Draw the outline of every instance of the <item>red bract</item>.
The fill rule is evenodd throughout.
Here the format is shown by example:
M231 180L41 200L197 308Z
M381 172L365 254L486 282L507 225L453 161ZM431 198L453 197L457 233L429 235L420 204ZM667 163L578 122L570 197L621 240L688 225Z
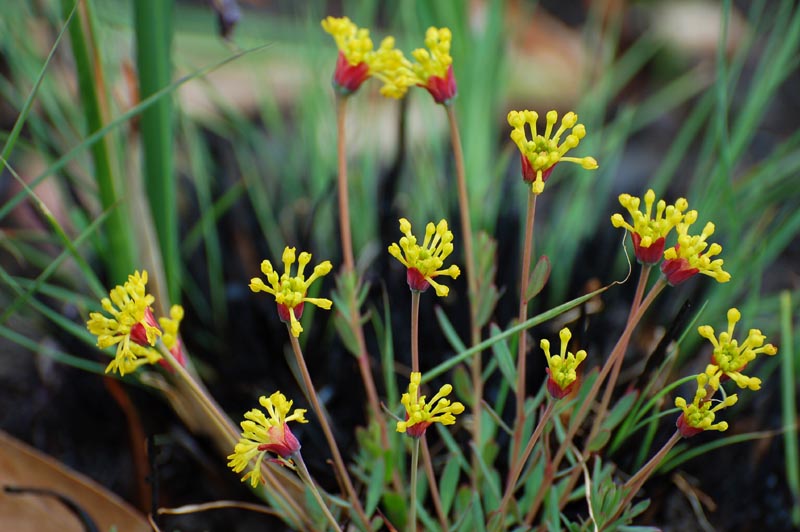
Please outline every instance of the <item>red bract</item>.
M351 65L346 58L343 52L340 51L337 58L336 67L333 78L333 84L335 89L344 94L350 94L354 92L359 88L361 84L369 78L369 67L366 62L361 62L356 65Z

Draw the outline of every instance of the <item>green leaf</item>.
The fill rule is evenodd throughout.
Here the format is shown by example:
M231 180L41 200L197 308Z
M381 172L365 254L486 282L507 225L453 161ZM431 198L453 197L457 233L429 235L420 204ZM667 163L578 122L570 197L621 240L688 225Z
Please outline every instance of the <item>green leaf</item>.
M385 490L384 481L385 472L384 461L379 459L371 464L372 467L369 478L367 495L365 505L365 513L368 515L372 515L377 507L380 497Z
M464 351L466 347L459 337L453 326L440 306L435 306L435 312L436 316L443 333L454 350L459 351Z
M610 431L614 429L623 419L631 409L638 397L638 393L634 390L627 393L621 398L619 400L608 414L606 418L602 423L602 427Z
M440 488L442 508L445 515L448 515L452 504L456 494L457 484L460 477L460 466L458 461L454 459L449 459L446 463L445 467L440 479Z
M389 521L399 530L404 530L406 527L406 523L408 510L405 498L399 494L392 492L384 492L382 500L384 509Z
M539 294L546 284L549 278L551 270L551 265L549 259L546 255L539 256L539 258L530 276L528 283L528 289L526 295L526 301L532 300L535 296Z

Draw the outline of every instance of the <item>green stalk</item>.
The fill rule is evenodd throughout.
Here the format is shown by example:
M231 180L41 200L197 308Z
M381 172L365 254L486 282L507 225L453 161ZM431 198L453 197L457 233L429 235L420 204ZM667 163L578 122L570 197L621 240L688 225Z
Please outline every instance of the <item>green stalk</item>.
M178 241L178 225L176 203L176 182L173 161L173 136L174 130L171 98L163 97L141 114L140 130L143 153L143 172L146 192L161 250L169 295L172 301L178 301L180 292L180 259ZM134 10L137 62L140 98L145 98L170 85L172 81L171 48L173 30L172 19L174 0L137 0L133 2Z
M121 284L135 267L135 240L126 205L120 203L119 187L121 181L114 168L111 138L106 137L91 146L91 151L94 168L94 177L97 184L102 207L109 212L105 233L106 249L102 256L111 277L111 282ZM78 3L78 16L69 27L70 36L78 81L80 99L86 120L87 134L92 134L105 127L109 120L109 112L107 107L108 93L102 73L102 62L93 25L92 0L85 0ZM70 16L76 3L69 0L61 0L62 13L65 18Z
M782 412L784 431L783 436L787 481L793 497L792 521L795 526L800 526L800 459L798 459L798 437L797 398L795 394L795 369L793 365L796 355L794 350L791 314L791 294L788 290L780 294L782 351L781 358L781 390Z
M420 443L419 438L414 438L411 457L410 485L410 507L407 525L407 530L410 532L416 532L417 492L417 478Z

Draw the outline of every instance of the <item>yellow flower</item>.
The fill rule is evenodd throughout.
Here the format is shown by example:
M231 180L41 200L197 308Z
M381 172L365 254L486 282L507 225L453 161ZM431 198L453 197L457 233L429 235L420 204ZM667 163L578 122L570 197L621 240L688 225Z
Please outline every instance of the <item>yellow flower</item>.
M728 282L731 277L729 273L722 270L724 261L720 259L710 260L713 256L717 255L722 251L722 247L716 243L709 245L705 240L714 233L715 227L713 223L708 222L700 235L689 236L688 231L689 227L696 219L696 214L692 217L688 216L697 211L690 211L683 222L677 225L678 239L677 245L664 251L664 261L661 265L661 269L667 280L672 286L676 286L698 273L711 277L721 283Z
M574 112L569 112L562 118L560 127L553 134L553 127L559 118L556 111L549 111L546 116L546 128L542 135L537 134L537 127L538 113L529 110L519 111L512 110L508 114L508 122L513 128L510 136L520 150L524 182L531 182L533 194L541 194L544 189L544 184L557 163L564 161L580 164L584 169L593 170L599 168L596 160L591 157L576 158L563 156L569 151L577 146L586 133L584 125L577 123L578 117ZM571 132L559 146L561 136L571 128ZM526 123L530 127L532 138L528 139L525 129Z
M102 349L115 345L117 346L115 357L107 367L106 372L117 371L122 375L135 371L141 365L154 363L162 358L152 347L161 333L150 308L155 298L146 292L147 271L135 271L124 284L111 290L108 298L101 299L101 307L111 318L99 312L92 312L87 323L88 330L98 337L97 346Z
M295 248L286 246L282 258L284 266L284 273L279 276L269 260L264 260L261 265L261 270L267 278L269 285L265 284L260 278L252 278L249 287L254 292L262 291L273 295L276 301L280 318L284 323L289 323L292 335L298 338L303 329L298 320L302 315L304 304L308 302L326 310L331 308L332 303L329 299L321 298L307 298L306 294L310 285L318 278L328 274L332 268L330 261L324 261L315 267L311 276L306 279L303 272L313 256L309 253L303 251L296 259ZM292 277L291 268L296 260L298 264L297 273Z
M242 482L249 478L253 489L262 481L261 470L261 463L266 453L272 452L285 459L289 458L300 449L300 444L289 428L288 421L294 421L301 423L308 423L304 416L306 409L295 409L291 415L287 415L291 409L293 401L288 401L282 393L277 391L269 397L261 396L259 400L260 405L267 410L268 418L261 409L253 409L244 414L245 420L241 422L242 432L239 442L235 446L234 453L228 456L228 466L232 468L234 472L241 473L256 457L256 461L251 470L242 477Z
M401 402L404 406L406 411L406 420L397 422L396 432L407 433L413 437L421 437L429 426L433 423L438 422L444 425L451 425L455 423L455 415L461 414L464 410L464 406L459 402L452 402L444 398L452 392L452 386L448 384L443 385L438 392L430 401L426 401L426 396L419 396L419 388L421 381L421 372L411 372L408 392L402 395Z
M423 292L431 285L435 288L437 295L441 297L448 296L449 288L436 282L434 278L440 275L445 275L455 279L460 275L460 270L457 265L452 265L446 269L441 269L445 259L453 252L453 233L449 231L447 222L443 219L435 226L432 221L427 224L423 243L421 247L411 231L411 223L406 219L402 217L399 221L401 231L405 236L401 237L399 244L393 243L388 247L388 252L402 263L407 269L407 281L411 289Z
M723 421L714 424L715 416L718 411L731 406L737 402L738 398L736 394L731 395L720 401L712 408L712 399L705 399L708 395L707 385L709 386L713 394L717 389L713 380L706 373L702 373L697 376L697 389L692 403L688 404L684 398L679 397L675 399L675 406L681 409L682 413L676 424L682 436L688 438L706 430L726 431L728 427L727 422Z
M620 204L628 210L632 218L633 225L626 222L621 214L616 213L610 218L614 227L623 227L631 233L636 257L642 264L656 264L662 260L666 238L673 228L684 219L684 212L689 207L686 198L679 198L674 205L669 205L662 199L657 202L655 217L652 216L653 205L655 201L655 192L650 188L644 196L645 212L639 211L640 199L626 194L620 194L619 199ZM696 217L696 213L692 216Z
M762 382L759 378L747 376L741 373L746 367L748 363L755 359L758 354L775 355L777 351L776 347L771 344L763 345L766 338L759 329L750 329L745 340L740 344L733 337L735 325L741 320L741 315L737 308L732 308L727 311L728 327L726 332L721 332L717 338L712 327L707 325L698 327L699 334L710 341L714 348L710 365L706 372L714 383L715 388L719 386L720 379L724 380L728 378L732 380L741 388L748 388L752 390L759 390Z
M400 98L408 91L408 76L404 74L408 68L408 61L403 55L401 51L394 48L394 37L385 37L377 51L373 49L373 43L369 35L369 30L357 27L348 17L337 18L328 17L321 22L324 30L334 38L339 51L333 82L335 88L344 95L350 94L359 88L362 83L370 77L376 77L385 83L380 92L387 97Z
M546 339L540 340L540 347L544 351L548 365L546 371L549 376L547 382L547 387L548 391L554 398L559 399L568 395L572 390L577 379L577 369L581 362L586 359L587 355L586 350L580 350L576 353L567 353L568 345L572 335L569 329L565 327L560 331L559 335L561 342L560 355L550 355L550 342Z
M444 104L449 104L456 95L457 87L452 66L453 59L450 54L452 34L449 28L441 28L429 27L426 32L425 43L426 48L419 48L412 51L412 55L417 62L410 66L413 78L409 83L418 85L427 89L437 103Z

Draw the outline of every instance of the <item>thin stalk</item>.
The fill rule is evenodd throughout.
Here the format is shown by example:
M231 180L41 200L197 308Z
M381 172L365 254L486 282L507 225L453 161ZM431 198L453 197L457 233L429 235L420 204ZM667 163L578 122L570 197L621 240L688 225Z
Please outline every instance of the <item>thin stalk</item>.
M306 395L320 421L321 426L333 456L334 464L347 492L351 504L363 526L368 530L370 529L369 520L364 511L335 440L332 430L320 403L301 350L298 339L292 333L288 323L287 329L295 357L303 378Z
M623 512L625 508L632 500L646 481L656 469L667 454L682 437L680 431L676 430L669 440L665 444L640 470L622 486L629 491L617 509L615 513L609 520L609 522L613 521Z
M526 391L526 354L527 348L526 343L527 331L522 330L519 335L518 346L516 404L516 418L513 439L513 445L510 464L512 470L516 466L521 445L522 432L524 425L524 407ZM519 311L518 324L527 321L528 303L527 296L532 250L532 242L533 236L537 195L530 191L528 197L520 281Z
M581 404L576 414L570 423L565 437L553 459L552 466L556 471L576 433L586 416L596 397L602 383L611 370L617 358L623 356L626 350L633 331L643 315L657 296L668 284L662 276L650 290L645 298L635 311L633 317L629 319L623 332L597 377L585 400ZM525 523L530 525L538 510L548 486L543 484L540 488L525 518Z
M423 433L422 440L422 450L423 462L428 480L431 495L438 518L443 532L447 532L448 528L447 519L442 506L440 494L437 481L434 473L430 451L426 437Z
M324 514L333 527L333 529L339 532L342 530L338 523L324 502L321 495L312 478L303 460L300 452L299 451L292 455L291 457L297 468L298 475L309 488Z
M416 290L411 290L411 352L412 372L420 372L419 359L419 343L418 339L419 335L419 317L420 291Z
M621 368L625 356L619 356L615 360L607 383L602 397L600 406L595 417L588 441L592 440L600 430L601 424L604 418L614 390ZM650 273L652 265L642 265L639 279L633 301L632 302L626 327L634 317L641 303ZM588 458L588 453L584 450L584 458ZM621 350L624 352L627 348L625 345Z
M420 443L419 438L414 438L414 442L412 447L411 460L410 483L410 503L409 516L407 525L407 529L411 532L416 532L417 488L417 476L419 453Z
M352 243L349 202L349 194L346 149L346 133L345 122L348 97L337 95L336 105L337 119L337 154L338 170L337 185L341 243L342 245L344 275L356 275L354 254ZM359 352L357 358L359 370L367 395L369 407L373 418L379 426L381 441L384 448L390 448L390 443L385 423L384 423L376 386L371 370L365 338L356 298L356 291L355 287L348 293L348 304L350 311L347 320L349 326L356 338ZM397 492L403 493L402 484L398 474L393 474L393 483Z
M473 249L473 235L463 151L454 105L444 105L448 120L456 170L460 219L464 249L465 263L468 287L470 322L470 337L472 346L478 345L481 338L480 328L477 322L477 313L478 291ZM482 417L483 387L481 351L477 351L472 358L470 365L470 371L474 397L473 408L473 417L475 421L472 425L472 436L476 448L480 453L482 437L481 433ZM480 467L478 456L473 455L471 460L473 488L477 490L480 477Z
M338 170L338 199L340 230L340 234L345 272L351 272L355 270L355 263L352 242L348 191L349 193L346 154L346 133L345 129L346 109L348 100L348 96L337 95L336 105L337 113L337 148Z
M516 484L521 474L525 464L530 456L545 426L551 417L556 403L555 400L551 400L542 414L534 431L521 457L515 464L513 469L509 471L509 475L506 483L505 492L497 513L502 516L515 490Z

